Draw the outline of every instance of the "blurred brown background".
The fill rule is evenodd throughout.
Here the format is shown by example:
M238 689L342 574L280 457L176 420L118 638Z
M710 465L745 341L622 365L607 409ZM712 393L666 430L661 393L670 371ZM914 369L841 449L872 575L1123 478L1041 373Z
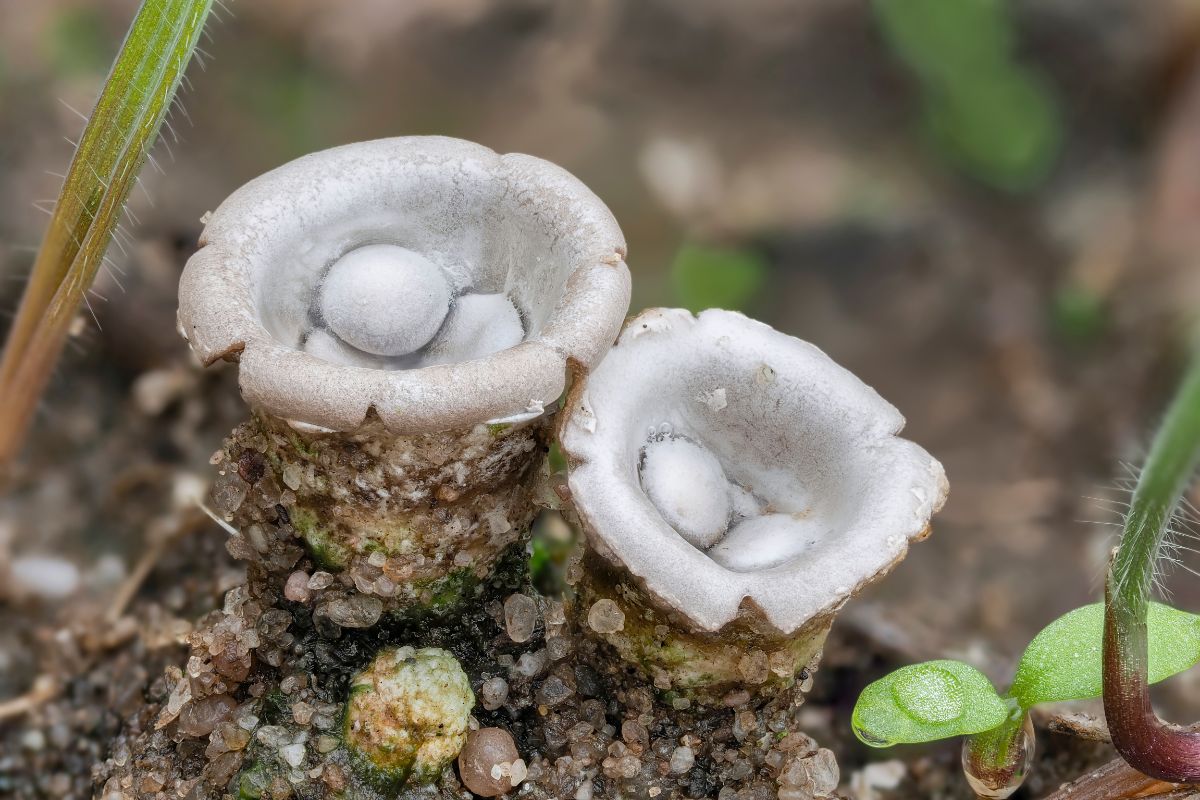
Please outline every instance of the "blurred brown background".
M822 703L813 703L813 727L844 725L867 659L876 668L946 654L968 659L1003 681L1031 635L1058 614L1096 598L1117 512L1123 461L1137 463L1200 309L1200 78L1195 73L1200 11L1197 0L921 0L868 3L839 0L241 0L220 13L172 128L131 203L131 247L111 254L126 276L102 275L87 315L48 397L14 493L0 500L0 561L36 552L76 564L80 591L102 599L127 575L177 491L208 476L207 458L241 414L231 369L201 375L174 330L174 285L201 229L199 218L246 180L301 154L340 143L403 134L445 134L549 158L575 173L610 205L628 237L636 308L663 304L735 307L818 345L874 386L909 418L908 434L945 462L952 492L934 532L887 581L849 607L834 634ZM82 122L70 108L88 111L137 3L0 0L0 307L12 309L46 217L34 204L53 198ZM25 628L0 624L1 697L18 692L34 669L23 661ZM1200 677L1190 673L1160 690L1178 719L1200 717ZM1183 572L1168 582L1180 607L1200 608L1200 580ZM63 601L41 598L36 614L61 614Z

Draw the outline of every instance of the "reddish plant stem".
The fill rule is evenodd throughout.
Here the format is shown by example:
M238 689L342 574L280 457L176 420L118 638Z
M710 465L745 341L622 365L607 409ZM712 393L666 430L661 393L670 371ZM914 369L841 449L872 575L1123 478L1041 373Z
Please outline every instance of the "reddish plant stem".
M1200 782L1200 734L1162 722L1151 707L1148 682L1148 649L1146 621L1151 589L1160 552L1173 515L1200 461L1200 355L1198 351L1160 426L1138 480L1124 524L1121 541L1108 572L1103 650L1103 693L1106 718L1114 746L1131 766L1152 777L1176 783Z
M1200 733L1162 722L1152 708L1147 677L1147 640L1145 614L1139 617L1123 604L1113 602L1110 589L1105 620L1104 643L1104 700L1105 714L1114 746L1126 760L1144 774L1161 780L1179 783L1200 781Z

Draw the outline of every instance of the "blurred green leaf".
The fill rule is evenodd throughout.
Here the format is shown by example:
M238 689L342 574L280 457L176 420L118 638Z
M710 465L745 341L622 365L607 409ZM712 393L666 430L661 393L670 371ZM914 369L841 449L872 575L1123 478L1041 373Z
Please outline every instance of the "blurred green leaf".
M1059 337L1073 344L1085 344L1093 341L1107 328L1108 320L1103 300L1095 294L1077 285L1068 285L1061 288L1054 296L1052 310L1052 324Z
M1022 657L1010 692L1025 709L1038 703L1093 698L1102 696L1102 643L1104 620L1104 603L1094 603L1067 613L1043 629L1031 642ZM1155 683L1190 668L1200 660L1200 617L1159 603L1150 603L1147 621L1149 652L1149 682Z
M1013 37L1012 28L1002 0L874 0L875 14L891 47L915 71L927 79L937 79L982 69L990 70L1009 61Z
M890 46L922 82L925 127L941 153L958 168L999 189L1017 191L1029 188L1046 176L1059 150L1063 129L1056 102L1038 74L1013 60L1014 30L1004 0L874 0L875 15Z
M336 128L350 113L348 88L334 75L306 56L301 50L283 43L268 43L251 53L240 54L238 68L225 74L226 93L233 105L250 117L276 158L283 160L301 155L328 145L329 141L337 139Z
M531 550L529 561L529 569L533 580L536 581L547 568L551 560L549 544L545 539L538 538L532 539L530 544Z
M559 594L566 589L565 576L567 565L575 546L575 532L557 512L548 512L543 514L535 521L530 539L529 563L530 579L535 588L547 595Z
M758 293L766 281L768 269L762 257L748 250L710 247L694 244L685 244L676 254L672 268L672 278L679 304L695 312L714 307L742 311Z
M547 461L549 469L552 473L566 473L568 467L568 463L566 457L557 441L553 441L550 445L547 457Z
M926 97L926 125L938 147L949 159L974 176L1000 189L1019 190L1031 187L1045 176L1059 150L1062 135L1058 109L1049 93L1033 73L1023 69L1014 68L986 74L978 74L949 82L940 90L930 91Z
M897 744L925 742L989 730L1002 724L1008 717L1011 709L981 672L965 663L949 660L938 660L904 667L868 685L859 697L852 714L852 727L857 737L871 747L887 747Z
M75 8L66 8L61 11L50 32L50 47L52 62L55 70L59 75L103 74L110 68L113 51L113 45L106 34L105 20L98 9L82 6Z

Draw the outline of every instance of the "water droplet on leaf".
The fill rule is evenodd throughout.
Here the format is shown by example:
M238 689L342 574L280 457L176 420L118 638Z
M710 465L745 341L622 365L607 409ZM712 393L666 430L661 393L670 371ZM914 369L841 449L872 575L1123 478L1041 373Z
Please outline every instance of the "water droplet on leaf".
M988 800L1004 800L1021 787L1031 768L1035 754L1036 738L1031 718L1026 714L1022 727L1016 730L1011 739L1005 737L989 737L986 733L963 739L962 762L964 773L972 789L979 797Z

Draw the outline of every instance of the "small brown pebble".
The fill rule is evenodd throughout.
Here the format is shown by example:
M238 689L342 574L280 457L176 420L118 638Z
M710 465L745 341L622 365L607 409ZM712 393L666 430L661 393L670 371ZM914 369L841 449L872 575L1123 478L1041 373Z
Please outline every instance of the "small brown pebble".
M535 601L528 596L520 593L514 593L505 600L503 610L506 630L512 641L519 643L528 641L532 637L537 621L537 610Z
M649 743L649 738L648 733L645 727L635 720L625 720L621 726L621 735L626 744L638 755L645 750Z
M322 779L329 789L335 792L340 792L345 786L347 781L345 774L339 766L335 764L328 764L322 774Z
M458 757L459 774L464 785L474 794L484 797L495 797L512 790L513 784L510 775L511 765L520 759L514 740L508 732L499 728L491 727L471 732ZM502 765L502 769L494 769Z
M294 602L305 603L311 598L311 592L309 585L310 577L305 571L295 571L290 575L285 584L284 590L284 594L287 599Z
M237 703L234 699L226 695L218 695L191 702L183 708L179 718L179 732L186 736L199 738L208 736L219 724L230 716Z
M801 732L789 732L777 745L778 749L787 752L797 751L802 756L810 755L816 752L818 748L816 742L809 736Z
M239 457L237 463L237 471L242 480L251 485L255 484L262 478L265 471L266 463L262 454L253 450L246 450Z
M768 658L768 664L771 672L780 677L790 677L794 675L796 671L796 667L792 655L785 650L773 651Z
M769 678L769 662L766 653L759 649L752 649L739 660L738 667L742 677L746 682L755 685L764 683Z

